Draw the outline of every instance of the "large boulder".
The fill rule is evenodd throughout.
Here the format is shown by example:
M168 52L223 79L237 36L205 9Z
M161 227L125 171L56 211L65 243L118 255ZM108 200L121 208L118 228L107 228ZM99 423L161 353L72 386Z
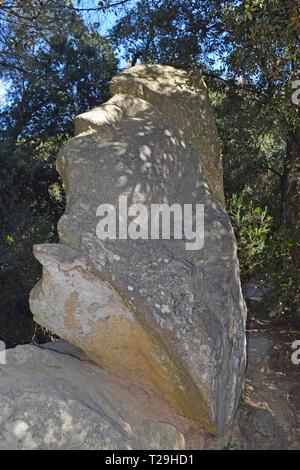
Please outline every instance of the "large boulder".
M245 364L245 306L241 291L235 239L228 217L224 209L220 149L213 115L204 83L199 75L161 66L136 66L118 75L112 82L112 91L117 94L107 103L76 118L76 136L67 142L57 158L57 167L64 182L67 194L66 210L58 225L60 243L56 245L36 245L33 252L43 266L43 278L31 292L30 305L36 321L61 337L83 349L88 357L110 372L126 377L143 387L149 388L163 397L183 414L199 423L211 434L224 433L231 425L241 390ZM193 216L194 228L204 223L204 244L201 236L193 242L181 228L181 235L171 230L169 239L151 239L147 218L131 219L128 239L122 227L116 226L115 239L99 237L99 204L108 204L119 211L119 219L126 223L126 205L131 206L129 214L137 216L142 204L148 214L152 214L152 204L163 204L183 206L188 204L195 209L197 204L204 205L204 218Z

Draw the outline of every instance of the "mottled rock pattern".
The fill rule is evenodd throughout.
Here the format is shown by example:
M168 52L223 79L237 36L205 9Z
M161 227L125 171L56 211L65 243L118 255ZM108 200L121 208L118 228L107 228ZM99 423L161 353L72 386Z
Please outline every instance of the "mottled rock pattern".
M112 375L94 363L80 360L76 356L83 357L84 353L59 340L57 346L55 343L41 347L29 345L20 346L6 351L7 365L0 365L0 450L119 450L142 449L181 450L191 448L202 448L210 445L196 423L190 423L165 401L150 390L142 389L124 378Z
M260 407L245 405L242 410L239 416L239 428L243 438L243 445L245 450L283 450L287 448L287 440L285 434L280 429L272 413L267 409Z
M208 109L208 101L201 78L199 85L204 94L188 90L187 74L169 67L139 66L128 70L114 80L112 88L117 94L108 103L76 118L77 135L66 144L58 157L57 166L65 184L67 195L66 210L58 225L60 245L36 245L33 252L43 266L43 278L31 292L30 305L36 321L70 342L82 348L88 356L109 371L129 378L163 396L183 414L199 422L212 434L223 433L231 424L240 394L245 364L245 340L244 327L246 311L240 287L235 238L222 204L211 191L203 169L204 162L198 150L203 144L203 156L215 152L210 164L217 168L219 164L218 145L215 141L215 125ZM185 240L155 240L135 239L99 240L96 235L96 207L104 203L118 207L120 198L130 204L143 203L149 210L151 204L204 204L204 247L197 251L186 250ZM195 133L189 132L188 116L196 124ZM216 187L220 198L221 179L217 177Z
M89 126L103 129L103 125L118 121L128 114L134 115L139 101L127 99L131 97L140 98L154 106L164 114L183 132L185 139L197 153L201 168L201 172L205 177L212 191L224 205L223 172L222 167L220 143L217 131L212 107L209 100L207 87L199 70L187 71L176 69L172 67L156 65L139 65L128 69L113 78L110 87L113 97L101 108L101 113L98 112L99 108L75 117L75 134L81 133Z

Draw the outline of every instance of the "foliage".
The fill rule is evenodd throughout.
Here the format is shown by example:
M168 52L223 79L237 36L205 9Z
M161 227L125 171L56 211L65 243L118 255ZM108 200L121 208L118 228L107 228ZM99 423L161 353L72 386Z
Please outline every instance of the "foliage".
M299 283L300 275L300 267L299 258L295 260L292 251L295 249L290 232L284 227L282 227L269 238L266 253L266 258L264 264L264 274L262 277L263 284L272 286L272 289L268 290L266 298L266 302L276 318L285 319L290 320L296 327L300 328L300 287ZM298 233L296 238L297 242L297 250L299 253L300 245L300 234Z
M51 39L51 48L38 51L35 56L38 66L31 71L19 73L10 79L11 85L7 100L9 104L8 109L4 109L0 115L0 121L4 130L2 135L9 139L14 145L18 138L23 137L31 138L36 144L44 140L43 136L54 135L73 131L73 120L76 115L104 101L109 97L108 86L110 80L117 70L117 62L108 42L96 33L87 31L78 37L65 37L60 35Z
M266 287L265 302L266 308L272 312L272 317L291 320L295 325L300 326L300 312L299 308L300 302L299 271L299 259L296 259L292 252L295 248L289 230L285 227L275 227L273 218L268 213L267 206L263 209L254 203L245 192L242 196L233 195L227 204L227 208L237 241L241 275L242 282L255 278L261 285ZM297 250L299 250L300 239L297 235Z
M231 450L236 448L237 446L236 444L229 442L220 450Z
M254 204L263 206L267 205L275 218L279 218L280 210L278 196L278 190L281 166L286 150L285 140L275 132L271 132L261 135L257 123L256 117L259 113L259 104L253 96L231 88L225 91L212 90L210 94L216 117L218 131L221 139L223 159L224 187L228 199L234 194L246 193L253 200Z
M237 240L238 250L238 255L240 266L241 278L243 282L252 278L254 274L261 273L264 268L264 259L267 249L268 243L268 239L272 226L273 219L267 212L267 208L255 207L252 200L247 203L242 197L238 197L234 194L229 201L227 208L235 234Z
M219 14L220 10L219 2L215 0L210 1L206 0L197 1L189 0L183 2L179 0L140 0L129 11L126 15L119 20L112 30L111 38L117 46L123 45L126 59L138 56L143 63L157 63L179 67L201 66L205 68L206 61L212 65L214 59L208 55L216 50L218 46L222 48L220 38L224 30Z
M2 142L0 148L1 175L0 182L1 199L0 204L1 223L0 234L0 277L1 291L6 294L2 297L1 307L0 326L1 336L5 341L8 347L23 342L32 342L37 335L36 340L43 340L47 338L40 328L36 327L32 321L28 306L28 295L30 290L41 275L41 269L39 263L32 257L32 244L57 241L56 230L55 226L57 219L62 212L64 199L61 186L56 187L57 183L57 175L54 165L54 156L64 139L52 138L46 144L33 154L28 154L26 142L18 142L15 152L11 154L9 146ZM53 191L49 191L52 187Z

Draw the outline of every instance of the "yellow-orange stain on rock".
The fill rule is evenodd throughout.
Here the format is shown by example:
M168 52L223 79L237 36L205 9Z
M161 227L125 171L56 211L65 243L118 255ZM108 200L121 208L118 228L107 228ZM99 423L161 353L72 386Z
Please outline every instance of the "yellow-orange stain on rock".
M73 291L65 302L65 309L66 313L64 321L66 327L68 331L70 331L73 333L78 333L82 332L82 328L81 326L76 320L74 316L74 311L78 309L78 296L79 298L78 292L74 291L74 293Z
M84 350L89 357L105 369L121 376L130 378L135 383L148 387L164 397L184 414L198 420L213 434L217 433L215 426L208 417L207 411L199 398L199 402L195 404L195 397L182 392L175 378L177 368L173 370L170 362L142 329L123 318L116 315L111 315L103 321L99 321L92 334L84 338L72 337L72 342Z

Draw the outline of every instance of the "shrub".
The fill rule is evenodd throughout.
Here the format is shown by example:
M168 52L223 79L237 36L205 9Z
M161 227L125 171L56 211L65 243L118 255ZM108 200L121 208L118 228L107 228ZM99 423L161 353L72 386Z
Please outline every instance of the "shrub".
M236 238L238 249L238 255L240 266L240 272L242 283L251 278L263 270L267 247L268 236L271 230L273 221L272 217L267 212L267 208L255 207L252 199L248 204L243 198L234 194L230 199L227 208Z
M300 299L299 276L299 263L294 253L299 253L299 245L300 236L296 237L296 247L288 229L284 227L276 227L273 217L269 215L266 206L263 210L260 206L255 206L251 199L248 203L243 196L234 195L229 200L227 207L237 242L241 279L242 283L254 278L262 285L267 287L264 304L267 310L272 310L275 318L285 318L292 321L295 325L300 325Z

